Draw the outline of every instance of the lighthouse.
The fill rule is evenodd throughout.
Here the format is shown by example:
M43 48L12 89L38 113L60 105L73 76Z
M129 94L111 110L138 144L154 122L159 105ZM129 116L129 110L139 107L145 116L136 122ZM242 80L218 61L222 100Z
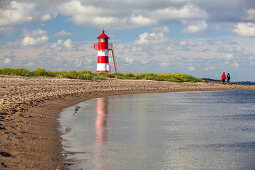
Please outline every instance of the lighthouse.
M110 42L109 44L108 41L109 37L104 33L104 30L102 30L102 34L97 37L98 41L99 42L94 44L94 49L98 51L97 66L97 71L98 73L103 72L109 73L109 59L108 54L110 50L112 53L114 65L115 71L116 73L116 66L114 56L113 50L113 46Z

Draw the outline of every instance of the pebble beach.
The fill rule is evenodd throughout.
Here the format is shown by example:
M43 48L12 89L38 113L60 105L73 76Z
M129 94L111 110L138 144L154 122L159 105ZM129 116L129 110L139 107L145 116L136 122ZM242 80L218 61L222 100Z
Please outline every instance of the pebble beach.
M105 80L87 80L40 77L6 76L1 74L0 79L0 165L0 169L6 168L15 169L69 169L70 162L65 162L65 154L62 149L60 135L58 129L59 125L57 119L61 109L89 99L106 96L113 95L137 93L154 93L169 92L192 91L210 91L233 90L255 90L255 85L240 85L213 83L192 83L188 82L180 83L162 81L140 80L107 79Z

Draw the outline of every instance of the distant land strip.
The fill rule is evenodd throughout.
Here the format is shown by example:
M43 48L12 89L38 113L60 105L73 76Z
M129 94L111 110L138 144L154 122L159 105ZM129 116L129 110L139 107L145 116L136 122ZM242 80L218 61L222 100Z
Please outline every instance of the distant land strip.
M44 76L51 77L68 78L73 79L94 80L100 80L108 78L126 79L143 80L154 80L159 81L180 82L201 82L204 80L195 77L191 75L178 73L143 73L139 74L131 73L109 73L111 74L105 73L94 73L90 71L85 70L83 71L77 71L73 70L69 71L46 71L45 69L41 68L31 71L27 69L23 68L0 68L0 75L9 75L30 76Z

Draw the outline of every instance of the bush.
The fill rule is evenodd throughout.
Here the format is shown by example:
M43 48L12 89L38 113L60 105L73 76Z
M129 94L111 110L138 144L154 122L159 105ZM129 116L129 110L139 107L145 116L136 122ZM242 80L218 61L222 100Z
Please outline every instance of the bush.
M46 70L42 68L39 68L33 71L31 71L31 75L36 76L51 76L47 73L49 72L44 71Z
M27 76L31 76L31 72L29 70L22 68L17 68L13 69L9 68L1 68L0 70L0 74L3 75L16 75Z
M0 68L0 75L10 75L31 76L46 76L53 77L68 78L73 79L98 80L102 80L108 78L129 79L138 79L151 80L160 81L181 82L202 82L203 80L197 78L190 75L178 73L164 73L159 74L151 73L143 73L139 74L129 73L94 73L90 71L86 70L82 71L77 71L73 70L69 71L47 71L43 68L39 68L33 71L30 71L26 69L22 68L10 69L12 68Z

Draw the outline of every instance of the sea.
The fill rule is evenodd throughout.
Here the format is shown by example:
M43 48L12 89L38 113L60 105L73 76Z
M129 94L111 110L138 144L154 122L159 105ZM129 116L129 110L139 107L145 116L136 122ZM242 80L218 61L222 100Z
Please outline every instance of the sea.
M63 109L58 120L60 124L60 131L62 135L63 154L66 155L66 161L72 169L123 170L163 170L167 169L210 170L255 170L255 90L241 90L239 91L211 91L159 93L119 95L93 99L79 103L79 104Z

